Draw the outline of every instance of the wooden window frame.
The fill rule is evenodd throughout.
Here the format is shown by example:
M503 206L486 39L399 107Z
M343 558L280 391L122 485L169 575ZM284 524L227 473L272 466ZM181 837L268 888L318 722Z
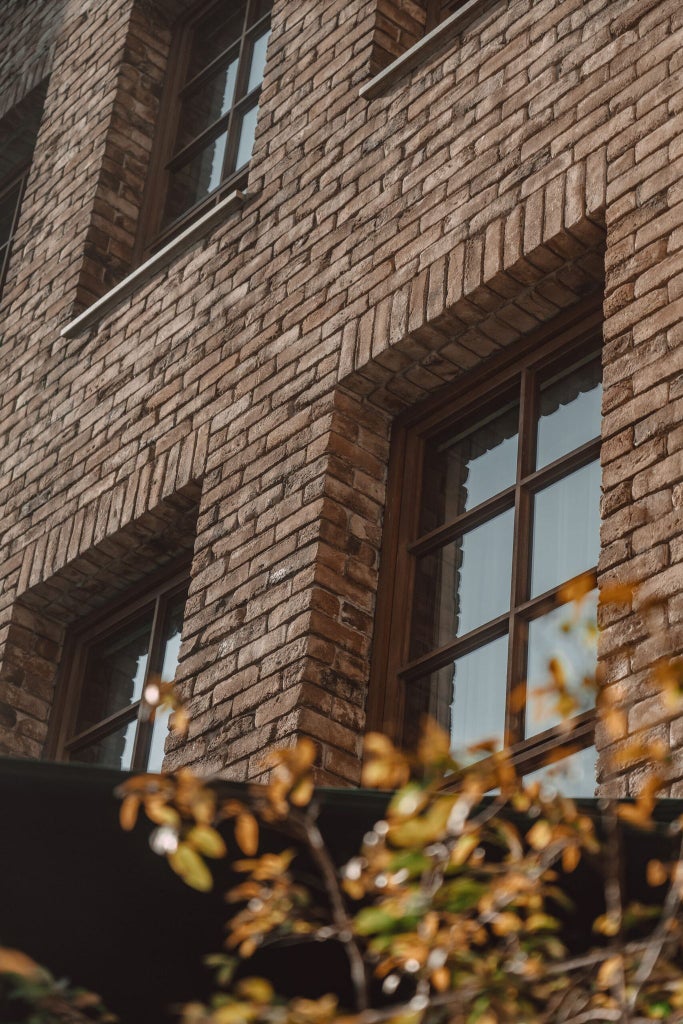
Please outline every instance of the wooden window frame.
M128 625L133 625L149 611L153 610L146 669L141 691L143 695L149 679L160 673L163 650L161 641L167 610L170 603L188 591L190 563L185 558L156 573L108 606L84 618L67 636L56 690L58 697L53 708L45 751L46 760L70 761L72 750L105 737L131 721L138 721L130 770L145 771L148 761L156 710L146 705L143 698L134 701L79 733L74 733L83 688L88 684L85 675L88 655L91 648Z
M246 94L247 77L251 66L243 57L251 40L270 27L271 11L250 26L249 19L252 6L259 0L248 0L239 41L239 53L234 94L237 98L226 113L204 128L178 152L174 152L176 136L181 116L183 95L217 71L228 51L221 52L190 80L186 81L191 53L193 33L197 24L224 6L226 0L202 0L177 24L169 55L169 67L163 93L160 113L148 178L146 183L136 256L142 261L161 248L229 194L246 186L250 163L230 173L225 172L235 158L239 142L238 127L242 113L259 104L262 84ZM181 164L219 134L221 125L228 131L220 183L212 192L166 226L161 227L173 166Z
M536 471L532 468L535 440L531 441L534 416L531 385L533 375L564 364L568 368L590 354L602 351L602 310L597 297L584 304L584 312L569 311L450 384L442 392L398 417L393 429L367 717L367 728L386 732L397 744L405 741L405 687L414 679L449 663L454 656L479 647L484 637L489 640L508 634L509 640L506 688L505 744L512 747L513 762L523 774L545 765L559 746L588 747L594 742L595 712L594 708L571 719L571 729L556 726L523 740L523 718L511 708L510 693L524 678L528 622L557 606L556 595L570 580L536 597L521 601L521 595L528 591L531 539L531 494L599 457L600 437ZM497 505L515 510L510 610L502 615L411 662L409 652L415 555L488 517ZM473 424L482 416L482 405L510 392L515 380L527 381L519 394L521 431L515 485L417 540L421 489L424 442L471 417Z

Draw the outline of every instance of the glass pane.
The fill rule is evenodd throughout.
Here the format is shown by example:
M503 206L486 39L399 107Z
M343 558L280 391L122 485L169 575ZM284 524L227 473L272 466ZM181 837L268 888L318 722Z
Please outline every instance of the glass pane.
M4 245L10 238L11 233L22 184L23 178L12 186L0 199L0 246Z
M247 89L247 94L255 88L262 82L265 66L267 45L269 34L269 29L256 39L253 44L250 70Z
M417 657L501 615L509 610L513 544L514 510L510 509L464 534L453 542L416 561L415 593L411 634L411 657Z
M454 666L454 693L451 714L451 728L452 746L456 750L486 739L495 739L502 748L504 739L508 637L504 636L456 660Z
M600 358L572 371L541 389L537 438L537 453L536 466L540 468L568 453L590 440L600 435L601 423L601 401L602 395Z
M525 735L529 737L557 725L594 706L594 689L583 682L594 678L597 662L597 609L598 593L596 589L579 604L565 604L529 623L527 666L527 701ZM554 693L537 692L548 688L551 682L549 667L550 659L556 659L564 675L568 693L576 703L576 707L570 708L563 714Z
M167 611L162 637L161 660L161 679L166 682L172 682L175 677L180 647L184 608L186 597L182 595L171 602ZM160 707L155 710L149 755L147 761L147 770L152 771L161 771L171 709Z
M215 10L197 25L194 32L191 53L186 81L190 81L222 53L232 45L239 42L244 24L246 9L246 0L231 0L230 4L224 5L220 17Z
M235 170L238 170L249 163L252 154L255 136L258 107L254 106L242 114L242 120L239 132L239 140L235 165Z
M127 771L131 767L135 737L138 721L134 719L107 735L92 743L73 751L71 755L71 761L84 764L95 764Z
M574 798L593 798L596 794L596 772L597 752L594 745L578 751L561 760L530 773L524 777L524 782L540 781L545 788L559 792L566 796Z
M429 715L451 732L452 748L461 753L468 745L488 739L494 739L502 746L504 736L508 637L504 636L458 658L454 662L426 676L405 684L407 742L417 741L422 715Z
M169 729L169 722L171 711L168 707L164 707L156 709L152 730L152 736L149 754L147 761L147 770L151 772L159 772L161 771L164 754L165 743Z
M76 735L106 719L115 712L140 699L146 672L152 621L151 612L138 622L128 626L89 648L77 720L74 731Z
M500 415L463 434L459 434L440 444L426 443L423 476L423 493L420 530L423 534L467 511L514 483L516 478L518 415L518 406L513 406Z
M235 58L213 76L203 82L184 97L175 148L175 152L179 152L202 132L229 111L234 99L234 94L237 71L237 54Z
M534 517L532 550L531 597L536 596L595 566L599 556L599 508L601 475L599 463L595 460L537 493L534 499Z
M223 164L227 135L223 133L201 150L184 165L171 174L163 225L169 224L216 189L221 181Z

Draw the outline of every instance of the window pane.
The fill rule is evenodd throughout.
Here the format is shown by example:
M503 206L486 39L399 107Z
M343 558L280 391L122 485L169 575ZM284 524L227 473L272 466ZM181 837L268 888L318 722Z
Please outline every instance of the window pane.
M138 720L134 719L111 733L90 744L73 751L70 759L75 762L86 764L95 764L127 771L131 767L134 743Z
M191 53L186 81L188 82L233 44L239 42L244 24L246 8L246 0L231 0L230 5L225 5L220 17L214 11L197 25L194 31Z
M151 613L139 622L128 626L89 649L83 683L78 716L75 731L76 735L106 719L115 712L140 699L147 665L152 619Z
M242 119L239 131L239 140L235 165L235 170L238 170L250 162L255 136L258 107L254 106L242 114Z
M423 496L420 527L420 532L425 533L469 510L514 483L516 476L518 417L518 406L513 406L500 415L466 433L450 438L443 444L426 444L423 475Z
M272 0L251 0L249 12L249 24L252 25L269 13L272 6Z
M255 88L262 82L265 67L267 43L269 35L269 29L256 39L253 44L249 77L247 89L247 94Z
M540 781L545 787L559 792L566 796L574 798L593 798L596 794L596 772L597 752L594 746L582 749L557 762L530 773L524 777L524 782Z
M223 133L201 150L182 167L172 172L164 217L164 225L169 224L216 189L221 181L222 171L227 135Z
M502 748L505 723L506 678L508 638L504 636L489 643L424 677L405 683L408 742L415 742L419 735L420 722L423 715L429 715L450 731L452 748L457 752L474 743L488 739L495 739Z
M601 364L598 358L542 388L540 395L539 416L537 431L537 469L568 453L590 440L600 435L602 390L601 383Z
M534 520L532 546L531 597L536 596L595 566L599 556L599 526L600 468L598 461L594 461L542 490L534 497Z
M161 680L167 682L172 682L175 676L180 647L184 608L186 597L182 595L174 600L168 607L162 638L161 657ZM150 749L147 761L148 771L160 771L163 762L165 742L169 727L170 709L160 707L155 710Z
M10 237L21 190L23 179L19 179L0 199L0 246L6 245Z
M597 607L598 593L596 589L578 605L571 603L556 608L551 612L529 623L527 666L527 701L525 735L529 737L552 727L594 706L594 689L584 685L584 679L594 679L597 662ZM568 692L578 705L563 715L557 705L555 695L535 692L547 688L550 682L549 663L553 658L558 661L566 679ZM571 626L568 631L562 626Z
M453 748L457 750L473 743L488 739L495 739L502 748L504 739L508 637L504 636L456 660L454 664L454 692L451 713L451 735Z
M513 544L514 510L510 509L466 533L453 542L416 561L416 568L411 657L417 657L501 615L509 609Z
M147 761L147 770L151 772L161 772L164 755L165 742L168 734L171 711L168 707L164 707L156 709L152 731L152 736L149 754Z
M203 131L228 112L234 100L234 94L237 71L237 56L216 74L203 82L184 97L183 101L175 152L179 152Z

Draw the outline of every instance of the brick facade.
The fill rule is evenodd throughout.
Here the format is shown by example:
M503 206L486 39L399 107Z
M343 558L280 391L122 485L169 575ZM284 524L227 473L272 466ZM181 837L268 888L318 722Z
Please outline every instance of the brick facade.
M178 678L194 712L189 738L169 741L168 766L191 763L241 779L258 776L265 751L304 733L320 746L321 780L356 783L364 725L392 420L397 414L556 315L604 291L603 523L600 579L636 578L665 598L666 641L674 654L683 648L683 284L683 15L674 0L495 0L475 5L417 58L368 88L372 75L419 39L421 3L404 0L276 0L246 200L74 330L61 330L135 266L137 233L174 17L188 6L142 0L10 0L0 31L0 114L50 73L44 113L0 305L1 447L0 745L5 752L41 756L66 630L74 621L185 551L193 556ZM672 794L683 794L683 732L642 685L645 671L662 652L662 640L648 640L636 611L623 607L607 614L600 647L608 685L618 687L631 729L660 735L674 747ZM629 780L602 779L620 794L628 791ZM633 656L624 653L625 641L642 638Z

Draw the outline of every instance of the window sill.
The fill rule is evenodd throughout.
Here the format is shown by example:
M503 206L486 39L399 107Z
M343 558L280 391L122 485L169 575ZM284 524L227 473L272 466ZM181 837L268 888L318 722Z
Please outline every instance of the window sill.
M62 328L60 335L67 338L72 337L99 319L142 284L167 265L181 252L205 235L212 227L223 219L224 215L242 207L247 197L242 191L233 191L207 212L164 246L75 318Z
M461 7L360 88L359 93L361 97L369 100L381 95L409 72L432 56L443 44L459 34L466 25L491 5L490 0L467 0Z

